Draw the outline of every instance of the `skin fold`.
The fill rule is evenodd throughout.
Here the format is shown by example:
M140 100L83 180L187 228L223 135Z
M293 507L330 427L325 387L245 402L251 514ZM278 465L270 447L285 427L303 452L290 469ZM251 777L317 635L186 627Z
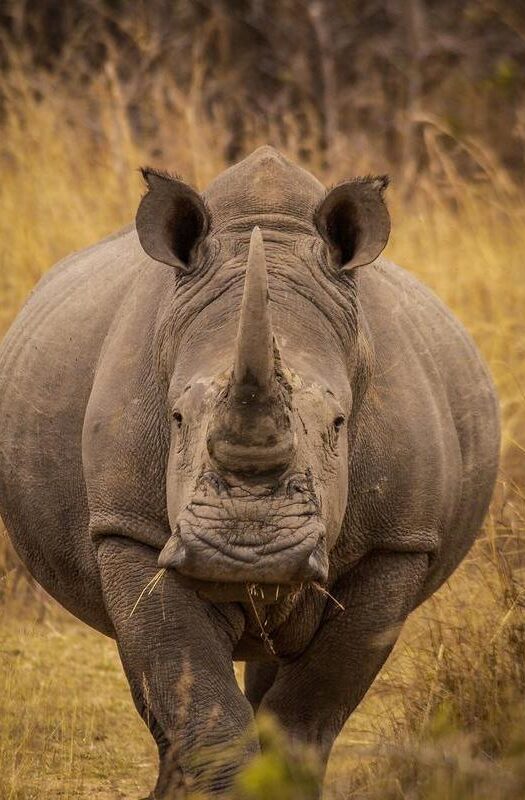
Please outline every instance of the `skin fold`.
M168 800L198 789L227 796L242 765L259 750L255 716L259 710L272 713L293 741L314 746L319 754L319 785L312 797L320 797L322 777L333 742L386 659L408 614L444 582L469 549L488 509L499 457L499 415L493 383L469 335L436 297L408 273L380 257L390 231L384 176L347 180L330 191L271 147L263 147L218 177L201 196L177 178L144 169L147 188L134 225L56 265L36 287L0 346L0 511L19 556L46 590L80 619L116 640L132 696L159 749L159 779L151 797ZM238 688L232 661L246 660L245 694Z

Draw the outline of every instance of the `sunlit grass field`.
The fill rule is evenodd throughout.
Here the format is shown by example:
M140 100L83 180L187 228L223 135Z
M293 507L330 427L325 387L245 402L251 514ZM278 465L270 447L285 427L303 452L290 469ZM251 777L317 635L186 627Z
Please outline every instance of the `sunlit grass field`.
M386 255L420 276L453 309L474 336L489 365L500 392L503 426L502 466L493 507L477 546L449 582L409 620L391 659L337 742L327 777L327 795L329 799L366 798L370 800L518 800L525 795L525 353L525 197L506 174L484 163L480 181L465 182L442 150L433 154L440 166L439 181L430 173L407 186L398 173L388 194L394 224ZM118 88L114 83L95 85L89 98L70 99L51 86L40 86L37 96L22 72L13 75L6 91L6 111L0 132L0 336L39 277L59 258L92 243L131 220L142 190L137 167L145 162L171 169L201 189L224 165L219 154L227 132L200 120L189 96L185 114L164 119L166 145L162 153L151 153L146 143L136 144L119 101ZM113 642L87 628L48 601L42 614L42 597L10 571L15 563L5 540L0 540L0 690L0 800L68 798L138 798L147 795L155 775L155 751L148 734L133 707ZM252 777L253 800L301 800L301 790L288 784L281 768L272 761ZM304 164L328 184L349 175L389 169L387 165L354 156L351 141L340 145L340 163L327 174L320 159ZM299 144L292 129L287 137L268 129L253 136L253 147L268 140L298 161Z

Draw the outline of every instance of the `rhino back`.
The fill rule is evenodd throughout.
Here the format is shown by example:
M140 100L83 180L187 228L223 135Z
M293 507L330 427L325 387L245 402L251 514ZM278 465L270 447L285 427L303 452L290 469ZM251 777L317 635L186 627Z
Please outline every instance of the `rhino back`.
M2 430L0 441L0 510L17 551L36 579L65 606L89 623L107 631L109 626L102 603L93 549L87 533L88 513L82 467L81 441L85 410L90 395L97 362L109 328L145 260L133 229L128 228L90 248L66 258L52 269L34 289L0 346L0 415Z

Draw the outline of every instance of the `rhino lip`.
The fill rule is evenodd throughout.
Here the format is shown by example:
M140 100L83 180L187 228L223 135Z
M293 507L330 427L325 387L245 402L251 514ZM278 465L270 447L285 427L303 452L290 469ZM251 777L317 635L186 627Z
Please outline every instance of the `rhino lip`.
M226 535L218 547L215 535L196 529L177 528L159 555L158 563L160 567L174 569L181 577L193 581L195 589L209 590L215 585L237 585L237 590L249 585L261 586L263 594L268 587L268 598L272 597L271 587L291 588L314 581L325 582L328 575L328 558L323 524L317 517L305 516L304 523L292 537L286 531L281 539L278 531L267 541L252 542L248 544L230 543ZM241 595L247 594L242 588Z
M179 581L182 585L197 592L197 594L207 600L215 602L248 602L254 600L265 605L271 605L281 601L301 588L302 583L264 583L251 583L243 581L221 581L205 580L186 575L178 569L184 563L187 553L186 548L178 535L172 535L159 556L158 563L160 567L176 569Z
M195 495L179 515L173 527L173 533L159 556L159 566L172 568L185 578L212 583L228 584L297 585L314 581L325 582L328 575L328 557L326 545L325 527L320 515L320 507L309 475L296 473L277 483L227 483L217 474L209 471L203 474Z
M249 545L218 548L212 536L193 531L191 537L180 536L180 531L171 536L159 556L158 562L160 567L172 568L187 577L205 581L225 583L249 583L272 584L304 583L314 580L325 581L328 568L328 561L324 536L324 527L315 519L290 545L275 540L258 546Z
M288 550L302 547L305 541L321 531L312 531L307 519L305 526L300 535L289 545L284 543L277 537L267 542L256 541L244 542L235 544L230 541L225 541L219 551L226 557L247 564L254 564L258 559L275 555L280 553L284 554ZM210 551L219 549L213 535L205 533L202 529L192 530L192 537ZM181 535L181 546L185 549L184 538ZM182 556L179 556L180 564Z

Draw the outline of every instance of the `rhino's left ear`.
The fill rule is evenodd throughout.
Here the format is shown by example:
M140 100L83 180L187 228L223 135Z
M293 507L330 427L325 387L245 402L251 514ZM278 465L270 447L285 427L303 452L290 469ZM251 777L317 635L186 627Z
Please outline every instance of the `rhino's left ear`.
M189 272L191 254L195 246L206 234L209 224L209 215L202 199L196 191L182 181L161 172L148 168L142 168L142 173L148 187L148 191L141 201L136 216L136 229L142 247L149 256L158 261L165 263L185 272Z
M383 193L390 181L387 175L373 177L357 178L339 185L328 192L315 213L315 223L322 237L328 244L335 262L344 272L368 264L376 258L384 248L388 240L391 225L389 212L383 199Z

